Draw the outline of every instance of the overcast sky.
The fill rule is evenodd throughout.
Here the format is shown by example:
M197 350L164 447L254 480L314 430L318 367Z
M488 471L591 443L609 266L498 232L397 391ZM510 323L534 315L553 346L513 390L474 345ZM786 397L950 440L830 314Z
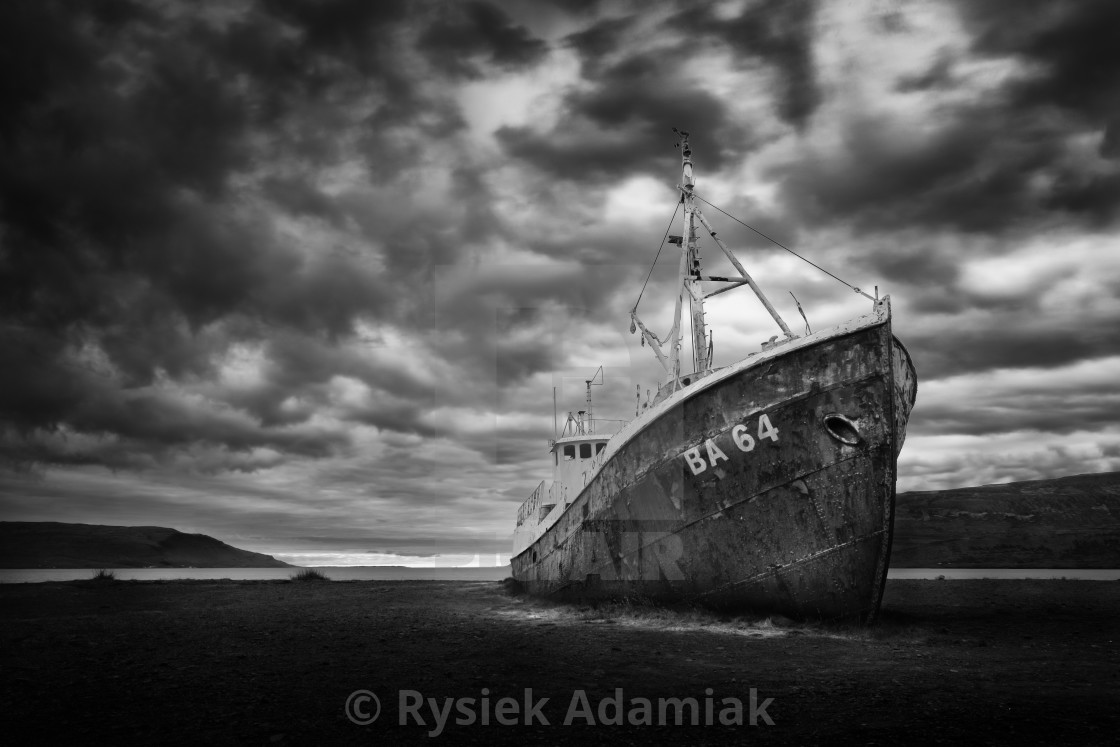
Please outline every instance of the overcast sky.
M1120 4L1112 0L872 0L833 2L370 2L366 0L206 2L4 0L0 11L0 519L173 526L301 563L386 563L508 551L517 506L551 470L552 386L558 386L561 411L582 409L583 382L603 363L606 383L595 390L597 418L631 418L636 388L654 389L659 367L629 330L629 315L674 208L680 168L672 126L691 131L699 194L857 286L892 296L896 331L918 367L919 393L900 463L899 490L934 489L1120 469ZM869 311L870 302L710 209L705 212L795 329L804 328L789 293L794 292L816 330ZM733 292L710 304L718 366L736 361L778 331L749 292ZM638 310L659 335L668 330L676 255L664 252Z

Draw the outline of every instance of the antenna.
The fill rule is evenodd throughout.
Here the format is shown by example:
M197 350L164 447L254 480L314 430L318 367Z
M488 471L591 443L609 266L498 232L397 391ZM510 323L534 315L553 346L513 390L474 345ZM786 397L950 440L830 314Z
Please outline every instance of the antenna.
M593 429L592 403L591 388L592 385L602 385L604 380L602 364L590 380L585 380L586 386L587 422L587 433L591 433Z

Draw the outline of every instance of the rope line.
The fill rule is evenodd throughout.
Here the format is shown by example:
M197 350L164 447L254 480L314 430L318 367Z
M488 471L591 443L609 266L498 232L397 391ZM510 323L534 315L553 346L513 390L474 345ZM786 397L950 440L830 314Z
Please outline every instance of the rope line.
M649 272L637 299L633 307L633 311L636 311L659 257L674 223L681 204L683 203L683 194L676 206L672 217L666 230Z
M851 284L782 244L776 240L751 226L701 197L694 192L692 196L752 231L758 235L831 277L858 293L873 301L876 299L862 291L861 289Z

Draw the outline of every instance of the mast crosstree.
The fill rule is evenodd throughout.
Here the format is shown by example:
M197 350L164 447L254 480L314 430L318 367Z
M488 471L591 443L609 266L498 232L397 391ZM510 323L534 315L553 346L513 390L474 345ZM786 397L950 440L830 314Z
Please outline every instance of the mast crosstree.
M673 325L664 341L651 333L637 316L636 305L631 312L631 333L641 329L643 342L648 343L668 375L668 382L679 382L681 375L680 355L683 342L681 327L684 301L687 295L690 311L693 372L703 375L712 369L713 349L712 335L707 330L704 306L704 299L747 284L779 326L787 339L797 338L748 272L720 238L696 205L694 169L688 132L672 128L680 139L677 145L681 148L682 170L681 182L678 186L683 207L682 236L669 236L669 242L681 248L678 271L678 290L675 301ZM697 233L698 224L702 226L739 273L739 277L725 277L705 276L702 271L702 262ZM706 293L701 284L705 281L725 282L730 284ZM669 344L668 356L661 347Z

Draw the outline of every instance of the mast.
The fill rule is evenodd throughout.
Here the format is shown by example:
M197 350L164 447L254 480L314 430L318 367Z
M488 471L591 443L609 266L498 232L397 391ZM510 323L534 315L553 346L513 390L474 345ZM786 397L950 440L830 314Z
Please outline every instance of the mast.
M779 313L744 267L718 235L696 204L695 184L689 134L674 127L673 131L681 138L678 144L682 152L682 178L678 188L681 194L680 203L684 208L682 236L668 236L669 242L682 247L678 270L678 290L675 302L673 325L663 342L647 328L637 314L637 301L631 312L631 333L641 330L643 343L648 343L668 375L666 383L677 382L674 389L678 387L681 374L680 354L683 343L681 324L684 298L687 293L690 309L692 345L693 371L703 375L712 369L712 341L706 327L704 299L744 285L749 286L788 340L796 338ZM703 276L697 232L699 226L703 227L739 273L739 277ZM729 284L705 294L701 283L706 280ZM668 356L661 347L669 344Z
M602 385L604 380L602 376L603 372L602 364L597 370L591 380L585 380L586 388L587 424L586 433L593 433L593 417L591 385Z
M684 293L688 293L691 317L693 372L704 372L709 370L708 339L704 309L704 296L701 284L701 256L696 234L697 212L693 190L695 181L688 132L674 129L681 138L682 180L680 187L684 209L681 247L682 255L679 274L680 290L677 301L675 318L678 330Z

